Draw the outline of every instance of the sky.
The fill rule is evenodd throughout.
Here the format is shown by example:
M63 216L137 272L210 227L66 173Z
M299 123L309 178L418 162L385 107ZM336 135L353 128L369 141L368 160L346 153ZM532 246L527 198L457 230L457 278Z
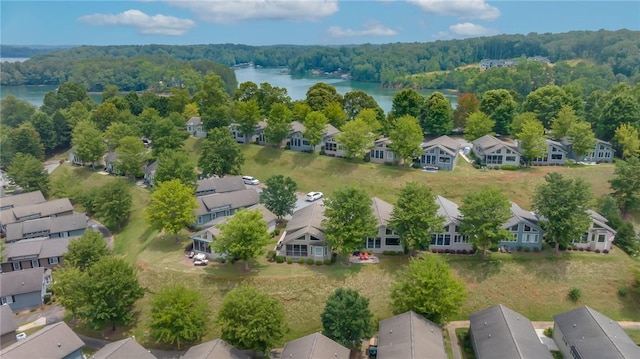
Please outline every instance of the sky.
M336 45L370 43L425 42L502 34L555 33L577 30L621 29L640 30L640 1L535 1L509 0L497 1L475 0L279 0L164 0L112 1L78 0L66 1L0 0L0 43L8 45L114 45L173 44L177 45L230 43L253 45L297 44Z

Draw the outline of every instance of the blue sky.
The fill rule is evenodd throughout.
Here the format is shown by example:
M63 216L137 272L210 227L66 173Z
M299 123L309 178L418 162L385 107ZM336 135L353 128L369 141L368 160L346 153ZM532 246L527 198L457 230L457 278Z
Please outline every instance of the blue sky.
M292 44L313 44L330 45L363 43L426 42L441 39L463 38L498 34L562 32L574 30L622 29L640 30L640 1L554 1L416 0L288 0L284 1L264 0L204 0L196 1L174 0L104 1L87 0L63 1L1 0L0 5L0 40L1 44L58 45L178 44L235 43L253 45Z

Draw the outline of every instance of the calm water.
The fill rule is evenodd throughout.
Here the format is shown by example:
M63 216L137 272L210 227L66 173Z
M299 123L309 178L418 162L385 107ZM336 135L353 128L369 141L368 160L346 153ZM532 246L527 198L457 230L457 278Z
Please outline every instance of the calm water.
M248 68L236 69L236 76L239 83L251 81L259 85L260 83L267 82L274 86L286 88L290 97L294 100L305 99L307 90L317 82L323 82L335 86L337 91L342 94L354 90L361 90L371 95L386 113L391 109L393 97L399 90L382 88L378 84L357 82L353 81L330 78L318 77L293 77L288 74L283 74L280 69ZM2 86L0 89L0 98L4 98L8 95L13 95L18 98L25 100L37 106L41 106L46 93L55 90L57 86ZM445 95L451 102L455 109L457 96L450 93L445 93ZM101 97L98 93L89 95L98 103L101 101ZM435 91L429 90L422 90L418 92L424 96L428 96Z

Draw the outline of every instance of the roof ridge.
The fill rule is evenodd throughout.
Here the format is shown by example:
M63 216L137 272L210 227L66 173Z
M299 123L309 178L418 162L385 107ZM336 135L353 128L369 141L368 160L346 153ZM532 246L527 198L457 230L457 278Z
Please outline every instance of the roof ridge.
M409 324L410 322L409 328L410 332L411 354L411 358L415 358L415 352L414 323L414 318L416 314L415 312L411 311L409 311Z
M312 333L313 337L312 344L310 349L308 359L313 359L313 355L319 336L319 334L321 333L317 332L313 334Z
M221 343L222 339L219 338L214 340L213 339L214 345L211 346L209 351L207 353L206 357L208 357L213 351L217 346L218 345Z
M120 342L119 345L108 355L111 356L112 354L116 354L114 353L119 350L131 339L133 339L132 337L128 337L123 340L119 341ZM118 343L118 341L116 342L112 342L112 344L114 344Z
M508 327L510 336L518 353L520 358L524 357L522 352L517 342L513 333L514 333L509 323L509 321L507 321L505 313L505 309L510 309L508 308L502 304L498 304L502 317L505 322L506 326ZM514 313L520 314L518 313L514 311Z
M594 312L598 313L598 314L602 315L601 313L597 312L588 306L585 305L584 307L595 322L605 335L606 338L611 342L613 346L619 354L623 357L625 357L625 355L615 341L613 341L606 330L601 326L599 321L595 318ZM612 322L614 321L610 319L608 319Z

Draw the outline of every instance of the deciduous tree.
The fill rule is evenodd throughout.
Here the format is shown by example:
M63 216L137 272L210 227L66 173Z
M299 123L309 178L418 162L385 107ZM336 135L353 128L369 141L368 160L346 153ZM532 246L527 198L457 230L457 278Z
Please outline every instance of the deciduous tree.
M19 99L12 95L8 95L0 101L0 119L3 124L11 127L15 127L30 119L36 111L36 107L27 101Z
M185 186L196 189L197 177L194 165L189 158L188 154L182 150L176 150L174 151L166 152L161 155L158 161L154 178L154 183L166 182L175 179L179 179Z
M188 137L188 133L179 129L169 118L163 118L157 122L151 133L152 147L152 154L156 159L163 153L169 151L174 151L182 148L187 137Z
M361 90L353 90L345 93L343 100L343 108L347 116L348 121L355 119L358 115L363 109L375 109L380 108L378 104L372 96Z
M458 96L456 109L453 112L453 122L454 128L465 129L467 119L470 114L479 110L480 101L477 98L474 93L463 93Z
M135 180L136 177L140 177L142 174L142 167L147 158L146 148L139 138L132 136L128 136L120 139L118 148L116 150L117 158L115 162L118 170L122 175L128 176Z
M341 128L341 132L336 137L337 142L344 148L346 157L351 158L361 158L373 145L376 135L372 127L361 117L357 117L356 119L348 122Z
M266 294L248 286L241 286L227 293L223 299L215 321L221 329L221 338L230 344L241 349L248 349L265 353L281 339L285 332L284 321L284 311L282 303Z
M293 214L297 199L296 193L297 185L295 181L289 177L285 177L281 175L275 175L268 178L265 182L266 186L262 191L260 195L260 200L265 206L268 209L280 219L285 216Z
M25 192L35 191L39 190L46 195L49 189L49 175L47 171L39 160L29 154L17 153L13 158L11 164L7 170L7 176L14 181L16 185L22 187Z
M73 151L80 160L85 163L92 163L92 168L95 162L102 158L107 148L103 140L103 135L93 122L86 120L81 120L75 127L72 134L72 141Z
M628 123L637 127L640 126L640 102L628 91L624 91L611 97L604 105L601 118L596 127L600 139L607 141L613 138L616 129L623 123Z
M224 89L222 79L218 75L213 72L209 72L205 77L200 91L194 95L194 99L198 107L204 125L207 130L219 127L223 127L229 125L229 97Z
M393 121L394 120L407 115L413 116L415 118L419 118L421 110L424 104L424 97L414 90L412 89L404 89L394 95L392 102L392 108L388 115L389 119Z
M467 294L463 283L453 276L451 269L441 257L427 254L411 259L407 267L399 273L397 282L392 285L391 292L393 313L399 314L411 310L438 324L443 325L460 311L461 306L466 299Z
M46 154L51 154L54 149L58 146L59 142L58 135L55 128L55 124L52 117L41 111L35 113L32 117L30 121L34 128L38 133L41 140L43 146L42 146Z
M324 114L318 111L313 111L308 113L303 123L304 123L305 129L303 135L310 143L313 150L322 140L324 132L325 133L328 121Z
M514 120L511 125L511 132L510 132L513 137L517 139L517 135L522 131L522 127L525 122L533 120L537 120L537 119L534 113L530 112L522 112L524 113L517 114L514 119Z
M413 182L409 182L402 188L397 202L392 211L389 226L397 232L405 248L416 251L427 247L430 242L432 233L441 233L443 225L443 218L437 214L439 207L436 203L435 197L430 187Z
M88 229L81 237L71 240L64 255L64 260L66 265L75 267L84 272L92 265L100 261L109 254L109 252L103 235L98 231Z
M267 126L264 131L265 139L275 147L279 147L289 133L290 133L292 113L285 104L275 103L271 108L267 122Z
M485 135L490 134L495 134L492 130L495 126L495 122L486 114L482 112L478 111L470 114L467 119L466 125L464 129L464 136L465 140L469 141L473 141Z
M624 161L617 161L615 164L614 176L609 182L613 192L612 195L615 199L621 211L623 216L627 216L631 211L640 209L640 160L636 157L631 157Z
M577 157L581 157L592 151L597 141L593 132L590 124L584 121L580 121L572 126L571 127L568 132L568 136L572 143L572 148L575 153Z
M526 158L529 164L535 159L543 156L547 149L547 145L544 136L544 128L541 122L534 118L526 121L522 124L521 130L517 136L520 142L524 157Z
M330 124L339 129L347 120L347 115L343 109L341 104L337 102L332 102L327 105L322 112L325 116Z
M236 101L234 104L234 114L235 120L241 133L245 135L245 144L254 132L258 122L262 119L262 115L260 107L255 99L251 99L246 101Z
M43 152L44 148L41 142L41 137L31 123L27 122L22 124L11 131L11 136L9 139L9 144L8 149L12 154L21 153L31 155L39 160L43 158ZM3 143L3 151L7 150Z
M138 138L142 135L140 131L135 125L127 123L121 122L115 122L110 124L106 130L104 136L110 150L114 150L118 148L121 139L125 137L132 136ZM141 142L140 140L137 141Z
M117 179L107 183L100 187L95 197L94 204L94 210L97 217L110 229L121 229L123 224L128 220L132 205L132 196L130 190L130 185L122 179Z
M368 298L361 296L358 291L352 289L338 288L326 301L325 308L321 316L323 328L323 335L349 348L360 348L362 340L370 338L373 334L373 326L371 321L373 316L369 308L369 302Z
M512 96L507 90L501 89L497 90L490 90L484 93L482 96L480 104L480 111L488 115L495 123L493 130L497 133L502 134L509 134L510 126L514 118L517 105Z
M622 158L625 159L632 157L637 157L640 153L640 137L638 129L627 123L622 124L616 129L614 138L617 143L622 147Z
M245 264L245 270L249 271L249 259L252 259L264 253L264 247L270 242L270 236L267 225L262 215L259 210L248 210L244 209L236 212L229 220L217 226L220 230L220 234L212 245L216 252L227 254L230 258L243 260Z
M239 145L235 140L230 132L227 128L215 128L209 131L208 136L203 145L200 157L198 163L198 167L204 177L208 177L215 175L222 177L228 174L235 174L239 173L240 169L244 162L244 157Z
M337 92L335 87L322 82L318 82L309 88L306 94L306 103L308 104L312 111L323 111L329 104L333 102L342 103L342 96Z
M487 249L503 240L509 239L512 235L507 229L501 227L511 216L510 205L509 201L499 189L486 189L467 194L463 199L463 204L459 209L463 217L460 226L460 232L468 237L471 243L483 250L483 254L486 258Z
M422 130L416 118L409 115L405 115L395 120L389 136L394 155L399 159L399 163L402 164L407 159L411 159L419 155L421 150L419 147L423 140L423 135Z
M551 132L554 139L559 139L568 135L572 127L580 121L572 107L565 105L560 110L557 115L552 118L551 128Z
M447 100L441 92L435 92L426 99L421 116L421 125L423 132L436 136L450 133L453 128L452 112L451 105L448 99Z
M195 222L195 210L198 206L194 194L194 189L186 186L179 179L176 179L165 182L158 183L153 192L151 201L148 207L144 208L147 221L154 227L167 232L176 236L180 230L191 225Z
M564 105L571 105L573 102L572 96L560 87L556 85L548 85L539 88L528 94L523 105L525 111L535 113L538 120L541 121L545 128L549 128L553 120Z

